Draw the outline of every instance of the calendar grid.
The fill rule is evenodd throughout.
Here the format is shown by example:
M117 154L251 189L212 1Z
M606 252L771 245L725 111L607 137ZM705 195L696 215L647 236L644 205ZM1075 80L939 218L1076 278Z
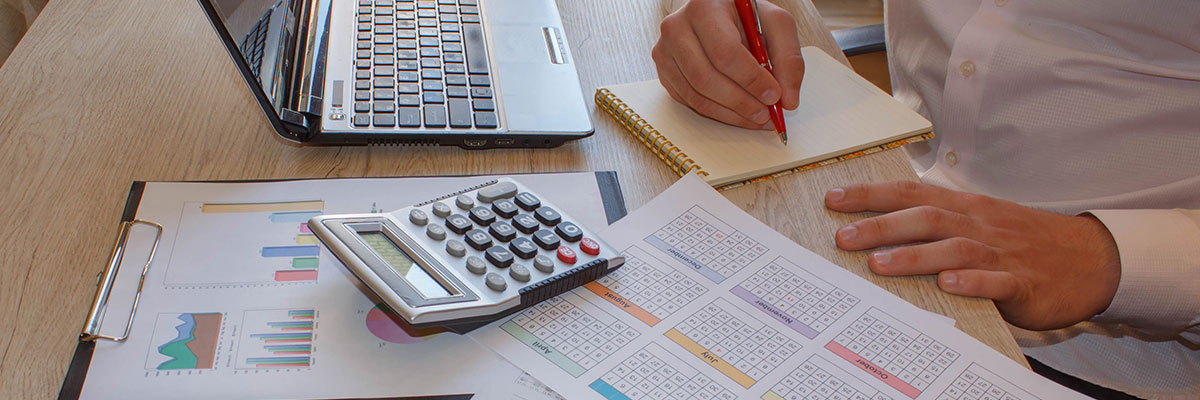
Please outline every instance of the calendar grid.
M925 335L876 308L871 307L824 347L830 351L911 398L915 399L947 369L960 356L957 352Z
M1010 382L1002 378L976 363L972 363L939 395L938 400L980 399L991 400L1040 400L1040 398L1026 392Z
M607 399L616 400L710 399L731 400L736 399L736 395L699 371L692 368L657 345L649 343L588 386Z
M736 311L724 300L716 299L668 331L664 335L690 353L745 388L749 388L768 374L801 349L801 345L762 322Z
M645 250L633 245L624 252L625 264L616 271L584 285L590 291L649 326L654 326L708 291L708 290L675 268L651 256Z
M814 354L796 369L791 372L760 398L766 400L838 399L851 400L892 400L892 398L838 368L822 357Z
M572 294L565 294L542 302L524 311L499 327L572 376L578 377L638 337L638 332L601 309L590 314L565 298L574 298L582 304L583 300Z
M813 339L847 313L860 302L858 298L809 273L780 257L776 259L736 286L730 289L731 293L754 306L766 314L806 337Z
M720 283L743 269L766 252L766 247L739 231L726 224L699 206L694 206L643 240L681 262L715 283Z

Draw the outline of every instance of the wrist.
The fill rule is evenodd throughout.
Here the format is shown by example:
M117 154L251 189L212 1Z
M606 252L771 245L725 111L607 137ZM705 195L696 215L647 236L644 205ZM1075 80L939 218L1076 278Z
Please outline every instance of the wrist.
M1117 244L1113 236L1106 226L1097 218L1089 213L1074 218L1079 218L1084 228L1085 233L1082 237L1082 241L1086 246L1085 252L1090 255L1084 262L1093 283L1090 293L1094 294L1090 300L1091 307L1094 311L1093 315L1099 315L1109 308L1116 294L1121 279L1121 261Z

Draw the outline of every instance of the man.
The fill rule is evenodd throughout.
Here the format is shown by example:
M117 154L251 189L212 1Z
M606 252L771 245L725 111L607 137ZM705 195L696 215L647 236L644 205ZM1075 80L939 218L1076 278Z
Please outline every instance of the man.
M1180 0L1147 2L1039 0L913 0L888 2L885 9L889 63L895 97L933 121L936 139L905 147L922 182L855 185L829 190L824 199L828 208L844 212L875 211L885 213L838 229L834 241L846 251L901 245L871 253L870 270L883 275L937 274L937 286L949 293L993 299L1027 355L1086 381L1142 397L1193 397L1200 392L1200 22L1200 1ZM776 75L766 73L746 50L731 0L692 0L661 23L662 36L652 52L662 84L674 99L715 120L751 129L770 129L766 106L781 101L786 108L795 109L804 69L793 18L780 8L760 0L760 19Z

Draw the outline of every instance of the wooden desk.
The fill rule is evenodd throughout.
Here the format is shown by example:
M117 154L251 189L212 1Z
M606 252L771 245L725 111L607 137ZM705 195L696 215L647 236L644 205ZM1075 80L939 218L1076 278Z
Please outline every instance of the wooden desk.
M50 3L0 71L0 212L0 255L0 358L0 398L49 398L57 393L114 236L130 181L512 173L588 170L618 170L629 208L637 208L672 183L677 177L601 111L593 110L596 136L554 149L466 151L457 148L345 147L297 147L277 140L195 0L117 1L56 0ZM956 318L959 328L1023 364L1024 359L990 301L949 296L937 289L932 278L881 278L868 272L864 254L838 251L831 237L837 227L861 216L829 213L820 201L827 188L855 182L916 179L901 152L892 151L728 191L726 197L800 244L920 306ZM655 78L650 52L662 13L659 0L602 1L558 0L586 93L601 85ZM790 7L804 23L802 42L817 45L846 62L808 0L797 0Z

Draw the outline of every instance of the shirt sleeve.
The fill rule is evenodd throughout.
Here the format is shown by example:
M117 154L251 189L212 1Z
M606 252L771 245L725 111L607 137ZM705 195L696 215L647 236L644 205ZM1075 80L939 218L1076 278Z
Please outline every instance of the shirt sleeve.
M1115 239L1120 256L1121 274L1118 289L1108 309L1093 318L1094 322L1123 323L1138 329L1163 333L1177 333L1186 340L1200 344L1200 210L1176 210L1095 210L1087 211L1103 223Z

